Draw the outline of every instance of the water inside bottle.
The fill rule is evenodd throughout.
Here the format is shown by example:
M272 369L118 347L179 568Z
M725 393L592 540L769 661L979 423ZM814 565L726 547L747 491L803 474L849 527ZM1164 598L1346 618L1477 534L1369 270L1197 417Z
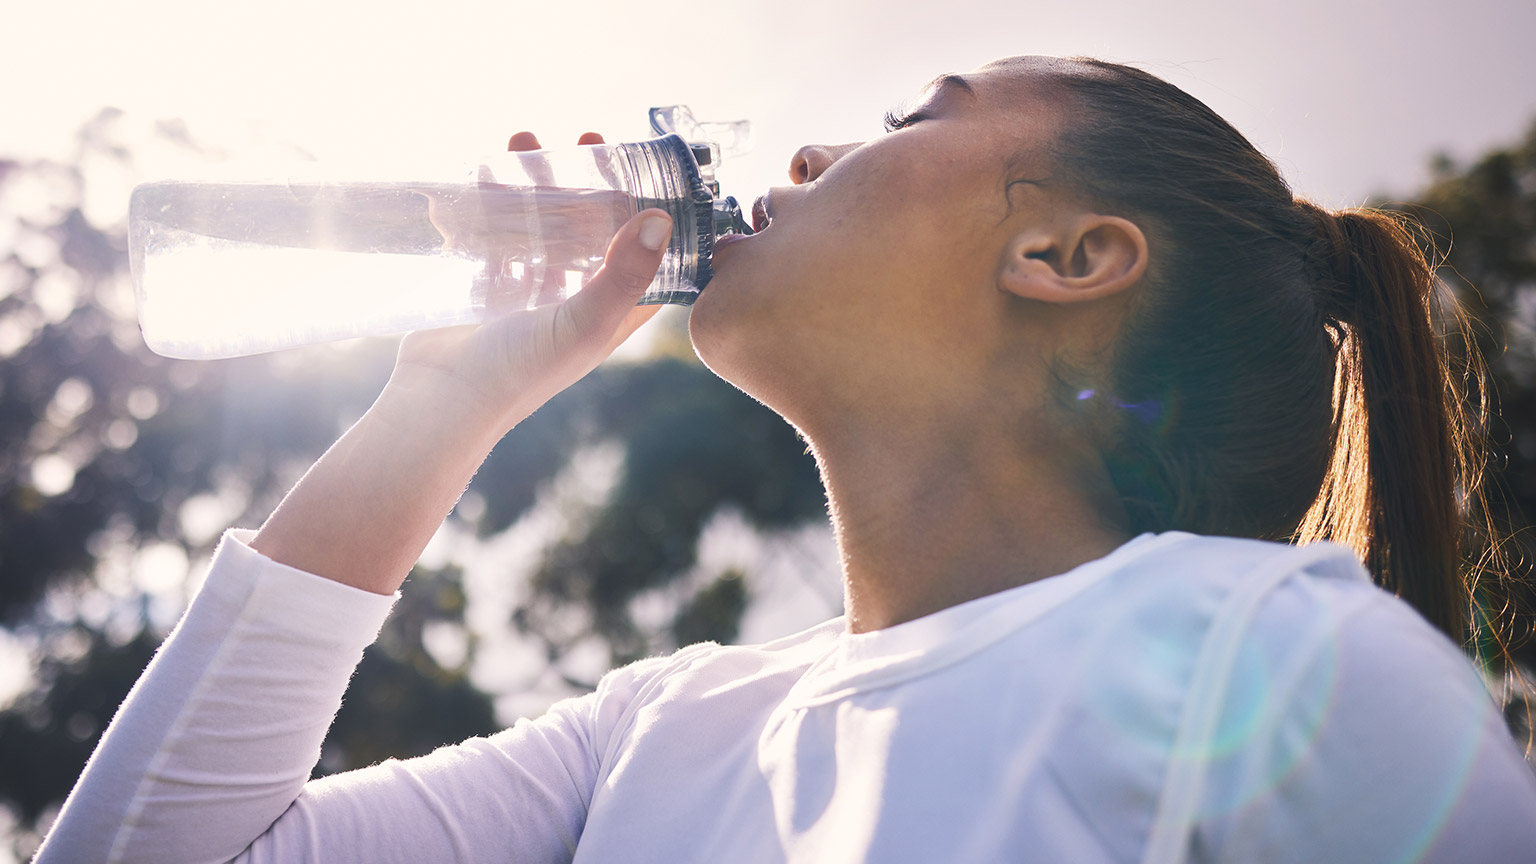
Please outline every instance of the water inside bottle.
M479 322L502 312L553 303L578 290L599 267L612 233L643 206L632 196L619 191L479 183L224 184L162 182L135 189L130 243L142 330L152 350L172 357L232 356L336 339Z

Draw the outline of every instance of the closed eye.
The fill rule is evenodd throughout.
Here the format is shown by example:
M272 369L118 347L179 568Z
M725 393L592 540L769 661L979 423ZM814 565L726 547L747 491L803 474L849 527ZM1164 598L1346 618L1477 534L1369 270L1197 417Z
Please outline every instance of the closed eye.
M897 109L893 109L886 112L884 119L884 127L887 132L893 132L910 126L926 118L920 111L905 112Z

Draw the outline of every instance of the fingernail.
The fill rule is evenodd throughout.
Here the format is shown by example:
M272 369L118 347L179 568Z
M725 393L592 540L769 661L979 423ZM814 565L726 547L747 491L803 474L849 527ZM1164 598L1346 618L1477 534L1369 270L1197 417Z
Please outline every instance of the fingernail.
M653 251L659 250L670 236L671 232L671 220L665 216L655 215L646 218L642 223L639 230L639 240L642 246Z

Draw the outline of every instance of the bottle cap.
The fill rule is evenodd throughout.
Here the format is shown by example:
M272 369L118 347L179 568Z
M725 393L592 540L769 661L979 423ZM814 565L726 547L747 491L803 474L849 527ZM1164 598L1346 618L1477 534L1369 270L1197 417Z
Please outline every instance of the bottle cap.
M650 124L655 135L677 134L689 144L705 185L715 197L720 195L720 186L714 175L723 158L740 156L750 151L750 121L743 120L724 122L699 122L685 104L650 108L649 114Z

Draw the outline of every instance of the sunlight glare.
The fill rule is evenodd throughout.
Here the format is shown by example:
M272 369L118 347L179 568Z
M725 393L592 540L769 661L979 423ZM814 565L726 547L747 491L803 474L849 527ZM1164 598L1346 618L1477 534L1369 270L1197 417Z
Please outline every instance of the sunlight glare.
M78 467L62 455L55 453L41 455L33 462L30 473L33 487L41 494L47 497L55 497L68 491L73 487Z
M188 556L180 544L165 542L156 542L147 545L134 553L131 568L132 580L136 587L148 594L160 594L179 588L186 578L189 566Z
M206 244L159 256L146 254L142 282L156 286L153 295L140 294L140 321L146 341L156 352L175 357L233 356L266 349L302 345L366 332L376 334L473 322L479 316L472 290L479 265L475 261L445 256L422 256L386 253L359 255L303 249Z

